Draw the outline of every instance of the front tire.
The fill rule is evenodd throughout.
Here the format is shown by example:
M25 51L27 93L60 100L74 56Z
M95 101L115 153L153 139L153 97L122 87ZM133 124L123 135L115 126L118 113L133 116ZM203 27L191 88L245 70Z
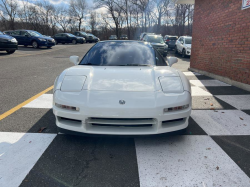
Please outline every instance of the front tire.
M9 54L13 54L16 50L7 50L5 51Z
M182 51L182 58L185 58L186 56L186 52L184 48Z
M51 49L53 47L51 46L47 46L48 49Z
M178 51L176 46L175 49L175 54L178 54Z
M38 43L35 41L33 41L32 44L33 48L38 49L39 47Z

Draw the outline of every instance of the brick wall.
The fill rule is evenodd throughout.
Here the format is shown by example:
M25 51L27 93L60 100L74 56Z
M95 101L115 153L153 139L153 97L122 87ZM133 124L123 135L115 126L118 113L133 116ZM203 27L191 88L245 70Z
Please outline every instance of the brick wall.
M192 50L191 63L190 67L201 70L232 79L233 80L247 84L250 84L250 8L241 11L242 0L195 0L195 6L193 32Z

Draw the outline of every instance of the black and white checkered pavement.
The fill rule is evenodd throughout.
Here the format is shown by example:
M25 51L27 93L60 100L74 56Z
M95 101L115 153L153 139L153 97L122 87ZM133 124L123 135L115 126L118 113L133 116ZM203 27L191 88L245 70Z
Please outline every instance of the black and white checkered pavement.
M140 186L145 187L188 186L215 187L219 186L228 187L234 186L241 187L250 187L250 93L241 89L193 72L184 72L192 84L192 96L193 109L186 134L178 135L173 133L153 136L131 137L90 137L81 137L61 134L57 134L54 116L52 110L52 91L39 97L8 117L0 121L0 187L28 186L78 186L97 187ZM41 133L37 131L46 128Z

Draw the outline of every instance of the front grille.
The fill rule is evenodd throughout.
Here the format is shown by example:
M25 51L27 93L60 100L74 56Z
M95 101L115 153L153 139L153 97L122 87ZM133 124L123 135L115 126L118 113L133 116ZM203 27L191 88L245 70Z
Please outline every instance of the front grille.
M86 122L86 123L90 124L94 126L98 126L113 127L149 127L153 126L156 122L156 120L152 118L88 118Z

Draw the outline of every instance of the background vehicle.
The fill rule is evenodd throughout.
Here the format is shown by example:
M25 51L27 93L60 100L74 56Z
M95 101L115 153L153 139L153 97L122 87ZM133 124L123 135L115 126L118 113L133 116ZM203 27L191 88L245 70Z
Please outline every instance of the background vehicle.
M191 51L192 41L192 37L188 36L183 36L179 38L176 42L176 48L175 50L176 54L179 53L181 54L183 58L187 56L191 56Z
M53 112L56 118L56 122L59 132L66 130L84 133L95 134L130 135L142 135L157 134L181 130L187 128L190 114L191 114L191 89L189 81L183 73L170 67L179 60L175 57L168 58L168 64L155 48L148 43L135 41L106 41L104 42L99 42L90 49L80 62L78 56L71 56L70 61L76 65L63 71L57 78L54 85L53 108Z
M111 35L109 38L109 40L117 40L117 36L115 35Z
M166 44L167 44L169 49L175 49L176 42L178 38L178 36L175 36L165 35L164 40Z
M168 46L164 43L163 38L161 35L150 35L148 34L144 36L143 41L151 43L151 45L155 47L164 57L166 57L168 53Z
M79 43L84 43L83 37L78 37L72 34L68 33L58 33L60 34L56 34L53 38L55 39L56 43L56 44L61 43L63 44L68 43L76 44Z
M8 35L3 35L5 34L0 31L0 51L5 51L9 54L11 54L15 52L16 49L17 51L18 47L18 43L16 39Z
M128 40L128 36L124 34L123 33L120 37L121 40Z
M146 34L153 35L156 33L149 33L143 32L145 33L141 33L139 41L140 40L141 40L141 42Z
M45 47L50 48L55 45L55 41L54 39L50 37L46 37L39 33L39 32L31 30L17 30L13 31L5 31L6 34L8 34L13 37L18 41L18 45L23 45L26 47L30 45L34 47L34 48Z
M100 41L100 39L94 35L90 33L88 33L88 36L92 37L92 41L95 42L95 43Z
M88 34L82 31L77 31L73 33L75 34L74 35L78 37L83 37L85 40L85 44L87 41L88 35L86 35Z

